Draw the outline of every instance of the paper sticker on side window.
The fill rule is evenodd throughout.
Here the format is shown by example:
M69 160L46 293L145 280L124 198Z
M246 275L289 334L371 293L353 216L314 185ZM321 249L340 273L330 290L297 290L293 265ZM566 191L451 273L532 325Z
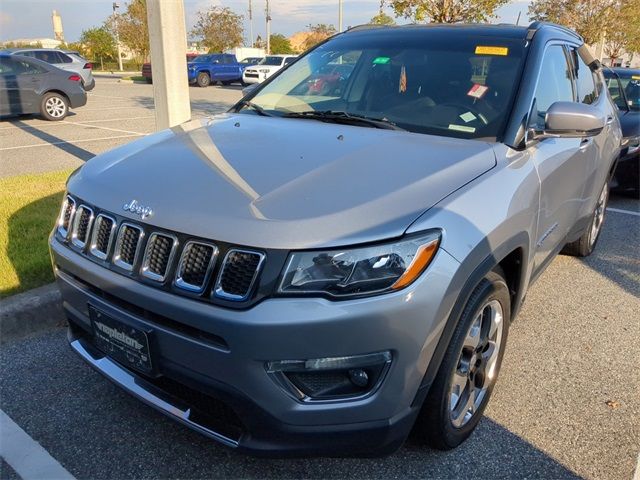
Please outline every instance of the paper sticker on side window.
M508 56L508 47L486 46L476 46L475 51L475 55L491 55Z

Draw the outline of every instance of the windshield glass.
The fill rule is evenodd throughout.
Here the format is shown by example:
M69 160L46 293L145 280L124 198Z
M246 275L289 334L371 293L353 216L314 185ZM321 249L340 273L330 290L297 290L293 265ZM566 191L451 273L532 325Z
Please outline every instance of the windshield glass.
M408 131L463 138L496 138L504 127L520 77L525 42L520 39L465 35L435 28L359 32L345 35L327 42L301 58L255 94L251 101L272 115L285 115L294 112L333 111L386 120ZM251 115L256 111L245 110Z
M624 92L629 105L629 109L633 111L640 111L640 72L633 72L617 71Z
M205 63L209 62L213 60L212 55L199 55L192 60L192 62L197 63Z
M267 56L261 60L259 64L261 65L274 66L281 66L284 59L283 57L271 56Z

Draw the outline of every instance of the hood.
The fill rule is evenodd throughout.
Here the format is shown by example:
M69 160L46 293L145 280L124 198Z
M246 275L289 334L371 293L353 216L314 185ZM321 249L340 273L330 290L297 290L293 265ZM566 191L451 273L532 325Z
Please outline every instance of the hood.
M223 114L207 121L190 122L143 138L96 157L85 164L68 182L69 192L103 209L156 226L205 238L253 247L297 249L355 244L400 236L417 217L450 193L493 167L495 156L491 145L484 142L445 138L399 131L330 124L312 120L271 118L247 114ZM122 207L133 200L153 210L153 214L143 220Z

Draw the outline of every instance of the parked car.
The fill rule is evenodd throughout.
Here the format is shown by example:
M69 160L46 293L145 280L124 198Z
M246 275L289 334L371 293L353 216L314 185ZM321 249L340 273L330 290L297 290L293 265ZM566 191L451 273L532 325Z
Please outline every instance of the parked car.
M57 49L33 48L14 48L2 50L2 52L30 57L51 64L60 69L76 73L81 77L81 84L86 91L92 90L95 86L95 80L92 74L93 64L80 56L77 52L65 51Z
M626 193L636 196L640 196L640 70L624 68L605 68L604 73L609 91L618 109L618 116L621 124L623 137L622 142L622 148L611 186L613 190L622 193Z
M45 119L53 121L63 120L67 115L70 108L77 108L86 104L87 95L81 84L81 77L75 73L59 69L48 63L26 56L0 53L0 115L5 116L40 113Z
M249 84L260 83L269 78L286 66L296 60L297 55L268 55L255 66L246 68L242 77L244 84Z
M141 71L141 75L145 78L146 82L150 84L153 82L152 77L152 70L151 63L147 62L143 64ZM199 55L190 53L186 55L187 64L188 63L190 62L194 59Z
M207 87L212 83L219 82L224 85L228 85L235 82L242 83L242 74L246 64L239 63L234 54L207 54L198 56L188 63L188 78L190 83L195 84L201 87Z
M224 444L250 453L301 455L383 455L400 447L412 428L432 446L449 450L464 441L478 424L498 377L510 326L529 288L559 251L585 257L595 249L605 217L609 182L620 147L621 128L599 67L577 34L560 26L535 22L529 28L499 25L430 25L351 29L308 51L289 67L258 87L225 114L162 131L90 160L70 176L58 223L50 238L51 258L69 322L69 344L86 362L128 392L180 422ZM291 94L330 63L355 62L339 94Z

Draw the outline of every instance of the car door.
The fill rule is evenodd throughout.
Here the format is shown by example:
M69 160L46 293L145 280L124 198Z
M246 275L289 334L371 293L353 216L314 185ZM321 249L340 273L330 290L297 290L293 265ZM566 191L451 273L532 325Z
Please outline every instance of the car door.
M210 61L211 79L217 81L224 80L224 67L223 62L222 55L212 55Z
M14 63L11 58L3 55L0 59L0 115L8 115L21 113L21 104Z
M544 138L527 148L538 172L540 184L539 213L534 262L534 274L546 264L561 248L569 231L575 224L583 199L584 182L588 171L589 143L579 138ZM552 104L559 101L575 101L573 75L565 46L560 44L549 44L546 49L540 69L530 117L529 126L537 131L543 131L545 127L545 114Z
M6 58L10 62L8 66L9 73L4 76L4 83L6 87L7 97L9 108L11 114L26 113L35 113L39 110L41 84L46 71L25 59L20 59L13 57Z

